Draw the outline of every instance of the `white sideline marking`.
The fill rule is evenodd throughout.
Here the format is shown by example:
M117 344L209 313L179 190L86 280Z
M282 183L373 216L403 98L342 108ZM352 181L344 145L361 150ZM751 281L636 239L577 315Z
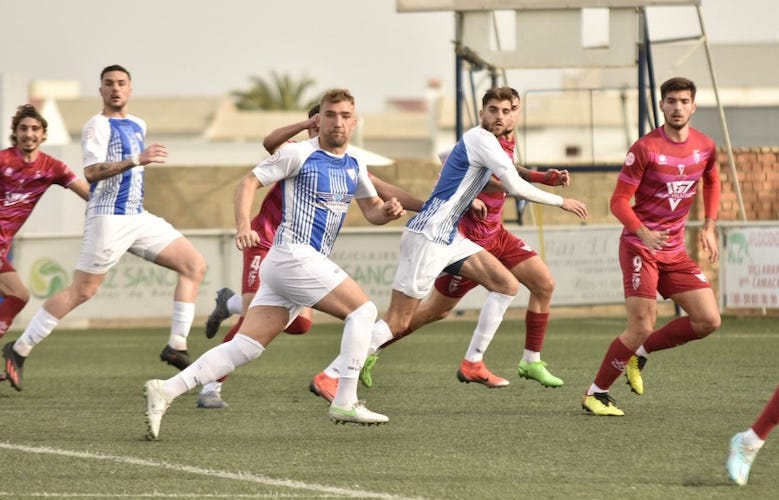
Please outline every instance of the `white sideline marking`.
M229 479L285 488L308 490L324 494L329 494L339 497L372 498L391 500L399 500L409 498L383 493L377 493L360 490L333 487L293 480L281 480L253 474L211 470L192 466L129 457L91 453L45 447L36 447L0 442L0 448L31 453L99 460L151 467L163 468L175 471L225 479Z

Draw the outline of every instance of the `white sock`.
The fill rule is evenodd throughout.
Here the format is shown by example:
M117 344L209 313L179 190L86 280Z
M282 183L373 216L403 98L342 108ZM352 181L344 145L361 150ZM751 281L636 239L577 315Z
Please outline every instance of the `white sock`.
M21 356L28 356L35 345L36 345L48 336L58 324L59 320L41 307L32 319L20 337L14 343L14 350Z
M243 315L243 299L241 294L236 293L230 297L227 301L227 308L230 313L234 315Z
M350 313L346 318L341 343L341 351L339 356L340 364L338 368L339 374L339 384L333 402L335 406L346 407L357 402L357 384L360 371L367 355L372 336L368 334L376 320L378 312L376 306L369 301Z
M180 350L187 350L187 340L195 315L195 304L193 303L174 301L171 325L170 335L168 343L173 349Z
M380 346L393 339L393 334L388 325L384 320L379 320L374 323L372 333L368 354L373 354L378 351Z
M260 343L238 332L230 342L222 343L206 352L180 373L164 382L163 389L168 395L174 398L198 386L213 382L231 373L237 368L259 357L266 350Z
M333 378L339 378L340 374L339 368L341 365L341 358L340 354L325 368L324 372L328 377Z
M637 356L648 357L648 354L643 345L641 345L636 351L635 353Z
M514 298L514 296L504 294L490 291L482 308L476 328L465 356L465 359L472 362L482 361L484 354L502 321L505 313Z
M762 448L763 444L764 444L764 440L760 439L751 427L744 433L743 438L744 444L750 448L754 448L758 449Z
M609 392L599 387L593 383L588 390L586 394L588 395L592 395L595 393Z
M536 362L541 360L541 357L540 352L532 351L525 349L523 355L523 360L529 363L531 363Z

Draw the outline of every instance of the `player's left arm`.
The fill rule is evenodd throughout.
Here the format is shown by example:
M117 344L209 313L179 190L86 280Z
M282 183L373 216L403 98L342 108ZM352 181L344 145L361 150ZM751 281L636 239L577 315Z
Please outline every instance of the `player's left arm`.
M720 198L721 186L718 170L715 165L705 171L703 175L703 196L704 212L705 216L703 225L699 233L699 240L702 247L709 255L709 263L717 263L719 255L718 241L716 231L716 223L718 212Z
M537 183L552 186L557 186L568 187L570 184L570 175L568 170L551 169L541 172L529 169L518 164L516 168L520 178L530 183ZM493 176L488 182L482 190L482 192L507 192L502 182L497 178Z
M384 181L374 175L371 175L371 179L377 192L379 197L383 200L388 200L395 197L405 210L410 210L416 212L420 211L424 203L422 200L416 198L406 191L399 187Z
M370 198L360 198L356 200L366 219L371 223L375 225L382 225L392 220L398 219L404 215L405 211L399 201L394 197L384 201L377 196Z
M354 195L358 205L366 219L371 223L377 225L383 225L404 215L405 211L402 205L395 197L391 197L385 201L380 198L370 176L369 175L365 166L361 165L358 171L357 182Z

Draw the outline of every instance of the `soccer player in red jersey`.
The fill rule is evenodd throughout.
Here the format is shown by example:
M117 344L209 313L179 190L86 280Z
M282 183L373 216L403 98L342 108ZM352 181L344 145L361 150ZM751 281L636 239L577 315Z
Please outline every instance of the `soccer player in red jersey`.
M642 369L649 353L678 346L707 336L719 328L721 320L716 297L707 278L686 251L684 239L686 222L701 178L705 219L699 234L700 243L712 264L718 260L719 253L715 228L720 195L720 186L715 145L712 139L690 126L690 119L695 110L695 84L686 78L672 78L662 84L660 106L666 122L634 143L627 154L610 202L611 211L624 226L619 249L619 258L623 273L627 327L610 345L592 384L587 390L582 402L583 408L596 415L620 416L624 414L608 394L609 388L626 369L629 384L635 393L643 394ZM687 313L655 330L658 294L673 301ZM630 198L636 198L631 207Z
M525 318L525 340L523 357L518 366L518 372L521 377L535 380L547 387L558 387L564 384L563 380L551 374L541 359L541 351L547 328L554 285L554 280L549 269L539 255L525 242L507 230L503 224L503 211L507 195L500 182L493 176L488 184L477 197L474 207L464 215L459 225L459 232L494 255L531 292ZM380 350L429 323L445 318L468 292L478 286L475 281L457 275L444 273L436 279L434 289L415 311L408 329L399 336L382 345ZM485 366L482 359L491 338L475 335L458 372L458 378L463 382L477 382L492 387L503 387L509 384L508 380L493 374ZM517 166L520 176L528 182L537 182L552 186L568 186L570 181L569 171L552 169L542 173ZM513 161L515 155L515 138L514 133L520 117L520 95L511 88L514 97L512 101L512 117L504 134L498 136L499 143ZM361 382L367 386L372 386L372 369L379 355L369 356L361 373Z
M749 477L751 466L759 451L770 433L779 423L779 387L777 387L771 399L764 407L762 411L750 429L735 435L731 438L729 455L726 464L727 471L731 480L741 486L746 485Z
M0 337L2 337L11 325L13 320L29 301L29 291L22 282L17 272L7 258L14 237L30 215L34 207L50 186L56 184L69 189L86 201L89 197L89 185L64 163L40 151L40 147L47 139L47 122L34 106L27 104L18 107L12 119L10 139L13 147L0 151L0 294L4 298L0 304Z

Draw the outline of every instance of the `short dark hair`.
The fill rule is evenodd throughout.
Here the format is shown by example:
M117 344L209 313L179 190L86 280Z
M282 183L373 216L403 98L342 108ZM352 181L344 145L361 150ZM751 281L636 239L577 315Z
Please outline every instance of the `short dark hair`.
M661 92L661 99L664 99L669 92L689 90L693 101L694 101L696 93L696 87L693 81L682 77L676 77L668 80L663 83L660 88Z
M42 116L34 106L30 104L27 104L18 106L16 114L13 117L11 127L12 132L9 137L12 144L15 147L18 143L18 139L16 135L16 130L20 123L25 118L32 118L40 122L44 132L46 134L48 124L46 119Z
M128 80L132 80L131 74L127 69L120 65L111 65L104 68L101 72L100 77L100 81L102 82L104 75L109 72L118 71L125 72L123 73L127 74Z
M485 107L490 100L496 100L501 101L506 100L511 102L514 97L519 98L519 94L515 89L508 87L497 87L488 90L484 95L482 101L482 107Z
M310 109L308 113L308 117L310 118L319 113L320 109L320 104L317 104Z

